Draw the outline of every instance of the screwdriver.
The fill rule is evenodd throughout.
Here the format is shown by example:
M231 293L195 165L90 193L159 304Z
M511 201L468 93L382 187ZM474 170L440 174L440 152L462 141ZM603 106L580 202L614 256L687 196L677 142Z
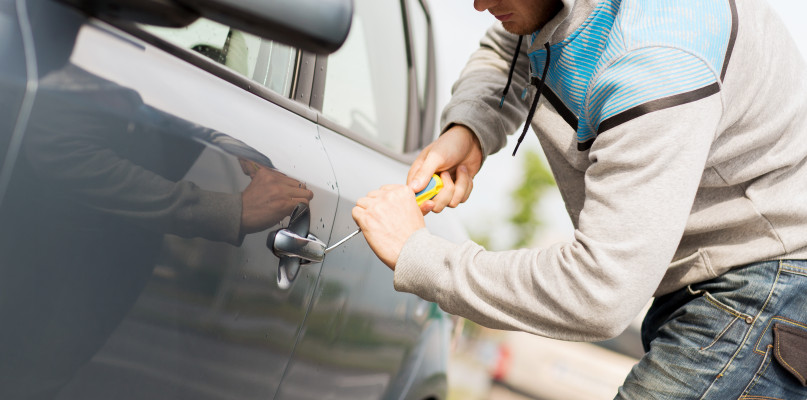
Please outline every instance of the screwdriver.
M443 183L440 177L437 174L433 175L428 184L424 189L415 194L418 207L424 202L433 198L443 187ZM333 245L325 249L326 254L332 250L355 236L361 232L361 227Z

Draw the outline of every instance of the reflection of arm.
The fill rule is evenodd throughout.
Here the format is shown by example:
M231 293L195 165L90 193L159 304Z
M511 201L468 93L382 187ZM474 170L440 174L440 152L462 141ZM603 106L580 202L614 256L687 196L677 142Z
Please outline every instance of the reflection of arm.
M126 148L126 143L134 143L144 136L135 128L138 121L132 121L133 112L141 104L137 94L125 89L102 81L112 89L81 92L46 91L39 96L35 112L41 114L31 118L32 123L26 136L25 155L30 165L45 184L52 185L55 192L68 193L71 200L107 215L119 217L132 223L154 231L177 234L186 237L199 237L239 244L241 204L240 194L219 193L202 190L191 181L172 182L120 155ZM147 149L158 153L157 157L170 158L171 154L160 155L161 148Z
M480 48L472 54L460 77L452 89L452 98L443 111L441 125L443 132L451 124L459 124L467 126L479 137L484 155L492 154L504 146L507 134L511 134L523 121L526 116L528 105L520 99L521 92L528 82L528 58L524 51L527 47L526 37L514 72L512 85L501 110L499 105L518 37L508 33L498 23L491 27L481 41Z

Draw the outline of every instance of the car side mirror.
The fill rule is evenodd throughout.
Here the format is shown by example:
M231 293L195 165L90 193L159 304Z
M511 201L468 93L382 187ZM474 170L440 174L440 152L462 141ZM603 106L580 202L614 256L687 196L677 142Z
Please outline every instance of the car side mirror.
M95 16L110 18L161 26L178 27L186 26L196 20L200 16L226 25L238 30L315 53L326 54L336 51L346 39L350 28L353 12L353 0L139 0L60 0Z
M271 1L259 0L177 0L200 13L204 17L246 32L316 53L327 54L336 51L346 39L351 24L353 11L353 0L275 0Z

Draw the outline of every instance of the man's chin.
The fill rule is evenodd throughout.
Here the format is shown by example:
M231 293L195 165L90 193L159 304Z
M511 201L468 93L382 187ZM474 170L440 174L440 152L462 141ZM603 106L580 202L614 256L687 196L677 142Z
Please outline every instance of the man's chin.
M513 23L509 21L506 21L502 23L503 28L509 33L516 35L527 35L533 33L539 29L533 29L529 28Z

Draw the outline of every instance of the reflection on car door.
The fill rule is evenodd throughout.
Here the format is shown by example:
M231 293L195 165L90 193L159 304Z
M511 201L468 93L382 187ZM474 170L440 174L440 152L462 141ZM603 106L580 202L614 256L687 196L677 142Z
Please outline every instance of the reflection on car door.
M37 42L37 57L48 58L50 48L69 48L40 81L37 96L5 197L0 204L0 360L0 398L117 399L173 398L214 399L271 398L277 389L308 309L321 263L308 263L291 272L285 285L278 282L279 260L266 245L269 233L287 225L295 209L309 220L310 233L328 242L336 208L336 187L332 170L312 122L268 102L167 53L97 21L69 34L52 35L50 42ZM268 194L256 232L244 232L242 224L242 195L250 186ZM83 17L52 2L42 6L78 27ZM34 14L30 24L46 37L49 27Z
M445 380L448 318L435 305L410 294L395 292L392 287L393 273L373 254L365 239L357 236L330 252L324 262L314 299L293 357L276 398L285 400L320 399L418 399L442 398L445 393ZM322 99L322 115L319 130L339 183L339 200L332 236L338 239L357 229L350 212L358 199L385 184L405 182L409 164L403 155L409 144L424 131L431 132L431 124L424 121L421 127L418 85L413 82L415 71L408 63L407 40L401 0L356 0L352 29L343 47L328 57ZM443 229L430 225L431 232L442 233L452 224L443 223ZM426 104L426 76L423 76L422 104Z

